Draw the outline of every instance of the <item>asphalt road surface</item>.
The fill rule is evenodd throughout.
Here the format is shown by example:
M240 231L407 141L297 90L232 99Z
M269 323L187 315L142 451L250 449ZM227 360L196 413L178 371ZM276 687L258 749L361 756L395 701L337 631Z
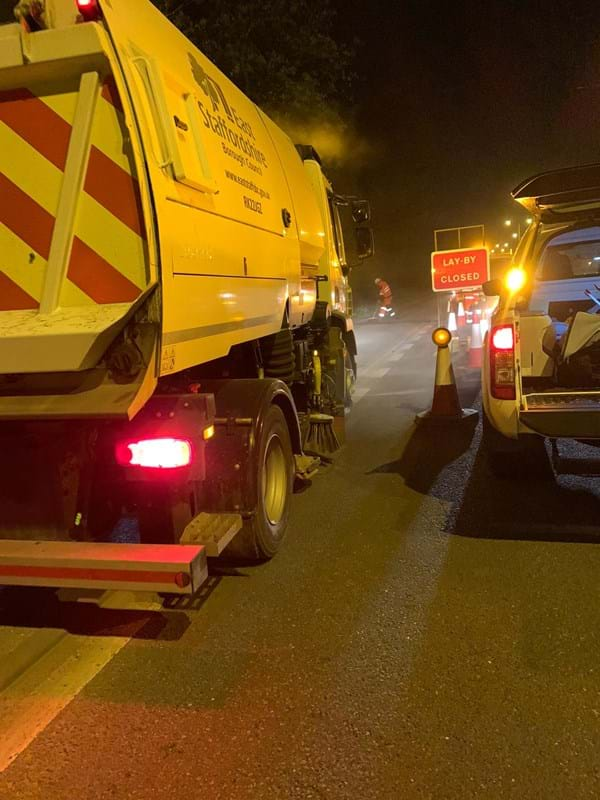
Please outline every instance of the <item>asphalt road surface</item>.
M600 794L600 552L598 479L551 475L539 482L493 480L479 451L480 427L428 432L414 429L414 416L430 404L434 361L430 334L435 316L430 298L400 301L397 321L359 325L360 375L345 448L307 491L294 497L292 522L284 549L271 563L252 568L216 567L206 590L191 609L165 609L151 597L128 604L127 597L106 597L103 604L59 601L53 593L6 592L0 597L0 800L79 800L197 798L234 800L472 798L597 798ZM477 376L458 359L456 367L464 403L478 404Z

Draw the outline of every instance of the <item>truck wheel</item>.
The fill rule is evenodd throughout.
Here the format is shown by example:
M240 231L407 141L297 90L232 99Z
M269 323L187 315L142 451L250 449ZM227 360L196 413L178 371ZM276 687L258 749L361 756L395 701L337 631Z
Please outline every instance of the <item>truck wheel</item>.
M515 440L507 438L497 431L488 419L484 411L483 416L481 445L488 465L494 476L503 479L522 480L525 476L529 479L547 479L553 476L543 438L531 435Z
M237 558L252 560L268 560L276 554L283 540L288 522L294 475L292 450L289 432L283 412L278 406L273 405L266 414L258 447L257 477L258 491L258 499L256 513L250 518L246 520L242 529L234 538L227 550L227 554Z

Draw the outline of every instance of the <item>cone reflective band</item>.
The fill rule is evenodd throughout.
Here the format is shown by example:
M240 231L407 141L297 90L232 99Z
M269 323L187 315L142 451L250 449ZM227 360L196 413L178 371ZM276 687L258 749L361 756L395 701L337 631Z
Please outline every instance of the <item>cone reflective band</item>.
M445 328L441 327L433 331L432 337L433 343L439 347L447 347L450 342L452 338L451 331Z

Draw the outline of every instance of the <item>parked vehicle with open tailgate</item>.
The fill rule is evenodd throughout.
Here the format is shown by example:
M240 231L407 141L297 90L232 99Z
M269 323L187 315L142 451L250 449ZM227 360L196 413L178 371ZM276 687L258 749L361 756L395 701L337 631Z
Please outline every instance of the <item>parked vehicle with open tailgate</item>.
M501 295L486 342L482 378L484 414L483 444L488 453L491 466L500 473L516 475L546 459L544 439L567 438L600 445L600 164L543 173L525 181L513 191L513 198L526 208L533 221L520 243L504 281L494 280L483 287L488 295Z
M296 146L147 0L46 0L16 5L16 23L0 26L0 452L0 583L148 588L177 593L193 593L205 575L206 555L219 555L227 545L254 559L274 555L284 536L295 475L307 475L317 462L303 453L303 434L314 412L340 418L348 407L356 368L356 346L351 315L351 294L339 212L347 205L358 230L359 258L373 251L367 203L335 195L312 146ZM114 533L117 521L128 516L138 521L133 543Z

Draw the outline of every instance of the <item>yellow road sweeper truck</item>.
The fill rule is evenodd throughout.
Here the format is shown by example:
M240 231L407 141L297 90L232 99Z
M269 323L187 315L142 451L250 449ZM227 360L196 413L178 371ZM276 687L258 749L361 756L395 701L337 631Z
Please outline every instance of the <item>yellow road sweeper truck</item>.
M14 22L0 28L0 584L140 589L192 594L206 576L206 560L227 548L249 558L273 557L285 532L294 480L314 467L304 432L321 429L332 440L331 419L344 413L356 370L356 346L350 312L350 292L339 210L345 205L356 227L359 259L373 252L368 203L335 194L311 145L295 145L147 0L48 0L18 3ZM134 520L124 537L122 519Z

